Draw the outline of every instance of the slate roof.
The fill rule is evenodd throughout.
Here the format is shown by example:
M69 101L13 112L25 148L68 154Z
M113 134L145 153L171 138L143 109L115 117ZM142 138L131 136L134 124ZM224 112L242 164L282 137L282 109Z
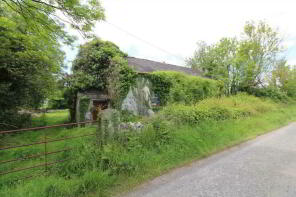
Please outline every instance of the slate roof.
M173 65L171 64L163 63L150 60L137 58L133 57L127 57L128 65L133 68L136 72L143 73L147 73L157 71L173 71L182 72L187 74L196 76L200 76L200 73L197 72L192 70L191 68Z

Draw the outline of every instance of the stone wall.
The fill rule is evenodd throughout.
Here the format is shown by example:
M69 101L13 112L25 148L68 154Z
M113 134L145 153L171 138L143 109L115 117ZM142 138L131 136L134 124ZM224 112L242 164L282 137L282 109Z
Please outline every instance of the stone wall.
M151 98L153 97L153 93L151 91L151 86L152 86L151 82L147 79L143 77L138 77L134 86L130 88L130 89L125 99L123 100L121 108L122 110L126 110L132 112L134 115L149 116L153 115L155 113L152 111Z
M135 115L144 116L149 116L153 115L151 99L155 98L153 93L151 90L152 83L149 80L143 77L137 77L135 84L130 89L126 97L123 101L121 107L122 110L127 110ZM92 111L94 107L93 104L94 101L100 101L107 100L108 98L107 94L102 92L96 91L90 91L86 92L80 92L77 94L76 109L76 122L92 120Z
M76 107L76 111L75 109L76 115L75 113L76 122L80 122L85 121L86 117L85 119L86 114L90 111L91 105L91 99L87 96L83 94L79 93L77 94ZM85 104L87 103L85 103L88 99L88 103L86 107Z

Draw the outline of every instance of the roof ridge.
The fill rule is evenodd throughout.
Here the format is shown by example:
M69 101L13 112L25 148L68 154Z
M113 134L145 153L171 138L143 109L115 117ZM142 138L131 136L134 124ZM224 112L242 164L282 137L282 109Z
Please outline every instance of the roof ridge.
M145 72L164 71L171 71L182 72L191 75L200 75L199 73L195 71L191 68L183 66L181 66L170 64L159 62L152 60L128 56L126 58L127 62L128 60L128 65L133 68L138 72Z
M126 57L128 58L132 58L141 60L150 61L152 62L164 64L173 66L185 68L189 68L190 69L189 67L183 66L178 65L164 62L161 62L153 60L142 58L135 57L129 56Z

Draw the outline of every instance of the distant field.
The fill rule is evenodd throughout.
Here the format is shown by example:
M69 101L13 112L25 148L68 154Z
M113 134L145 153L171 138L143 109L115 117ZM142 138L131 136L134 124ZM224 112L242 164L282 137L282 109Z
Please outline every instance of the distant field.
M52 125L57 124L65 123L69 121L69 112L66 108L66 110L58 110L53 112L47 113L39 113L35 114L35 115L32 120L33 127L40 126Z

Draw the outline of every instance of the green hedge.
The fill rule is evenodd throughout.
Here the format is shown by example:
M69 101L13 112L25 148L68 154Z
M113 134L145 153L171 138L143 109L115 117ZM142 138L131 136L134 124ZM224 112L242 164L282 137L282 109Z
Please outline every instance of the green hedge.
M259 98L245 94L239 94L235 96L216 98L209 98L202 101L194 105L173 104L165 107L156 118L163 119L177 123L188 124L196 124L208 120L213 120L220 121L218 120L236 119L242 117L246 117L271 111L277 108L277 104L271 101L267 100L263 100Z
M262 97L269 98L275 101L288 102L290 101L290 99L286 93L282 91L278 88L270 86L269 87L261 88L253 88L248 91L249 93L257 97Z
M30 127L32 124L32 119L31 114L26 114L28 113L22 114L20 114L16 111L18 110L9 110L1 111L0 109L0 131L5 130L9 130L13 129Z
M191 104L201 100L205 98L222 95L223 89L223 84L217 81L189 75L178 72L170 71L160 71L147 74L142 74L151 81L153 85L152 89L155 94L159 97L160 101L160 105L165 105L169 103L178 103Z

